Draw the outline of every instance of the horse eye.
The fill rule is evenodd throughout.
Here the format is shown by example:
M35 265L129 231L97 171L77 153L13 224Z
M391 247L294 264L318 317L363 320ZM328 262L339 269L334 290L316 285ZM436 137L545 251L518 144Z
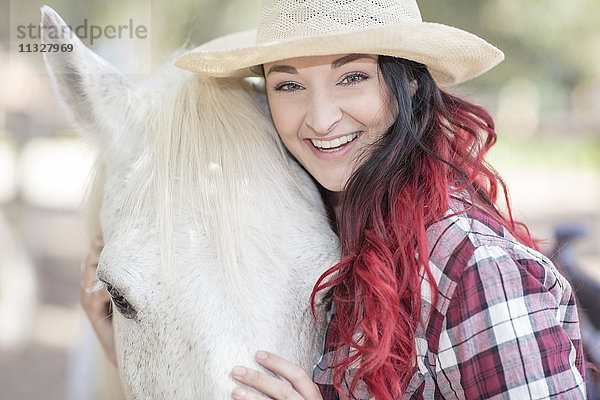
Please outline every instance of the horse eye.
M115 307L125 318L129 319L133 319L137 316L137 312L135 308L126 300L124 296L121 295L119 291L109 284L106 284L106 288L112 298L113 303Z

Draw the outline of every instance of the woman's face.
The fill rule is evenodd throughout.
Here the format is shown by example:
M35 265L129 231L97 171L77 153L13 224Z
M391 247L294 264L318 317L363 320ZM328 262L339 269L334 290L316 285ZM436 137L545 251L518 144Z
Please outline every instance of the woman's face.
M268 101L275 126L285 146L319 183L327 189L336 192L343 190L349 178L356 168L359 156L388 130L397 116L397 104L383 80L378 67L377 56L357 54L317 56L296 58L265 64L264 68Z

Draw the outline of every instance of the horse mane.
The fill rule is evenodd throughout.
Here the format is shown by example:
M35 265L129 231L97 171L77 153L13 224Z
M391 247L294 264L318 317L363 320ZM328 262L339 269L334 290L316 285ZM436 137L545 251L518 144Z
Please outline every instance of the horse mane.
M140 221L151 221L160 236L162 264L171 268L174 242L171 237L178 223L194 223L200 233L205 234L216 252L221 266L228 269L227 274L234 280L244 253L243 244L251 241L240 227L259 224L255 210L268 210L274 207L293 207L294 201L286 193L290 193L289 184L299 184L292 178L293 166L280 141L270 118L257 99L264 94L247 80L205 78L182 71L168 70L159 84L153 84L138 92L139 106L131 108L139 115L132 116L133 121L145 121L139 150L127 173L123 193L118 196L118 209L128 213L128 218L110 223L122 223L129 221L129 229L134 229ZM90 194L90 226L99 231L99 211L102 204L111 194L102 195L107 168L100 159ZM269 249L269 242L275 243L282 238L259 237L261 248Z

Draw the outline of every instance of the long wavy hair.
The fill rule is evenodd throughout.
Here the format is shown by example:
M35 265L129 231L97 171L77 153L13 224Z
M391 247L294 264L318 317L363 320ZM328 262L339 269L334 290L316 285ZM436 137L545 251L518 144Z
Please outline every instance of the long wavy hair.
M440 90L424 65L403 59L380 56L378 63L384 80L398 104L399 114L391 128L374 146L350 179L343 194L341 212L336 224L341 244L342 260L323 275L317 282L313 291L312 304L317 292L329 289L336 306L336 329L339 336L338 349L350 346L353 350L347 358L338 360L334 372L334 386L343 397L347 398L341 389L344 372L359 361L360 367L350 385L351 394L359 380L366 382L370 395L380 400L398 398L412 377L416 361L415 332L421 317L421 270L431 283L435 283L428 265L427 227L444 216L449 206L449 198L454 193L468 196L470 202L500 222L515 236L529 246L536 247L526 228L513 220L509 205L504 213L495 205L500 192L508 205L506 186L495 170L485 162L484 156L496 140L493 119L483 108ZM410 95L415 82L416 92Z

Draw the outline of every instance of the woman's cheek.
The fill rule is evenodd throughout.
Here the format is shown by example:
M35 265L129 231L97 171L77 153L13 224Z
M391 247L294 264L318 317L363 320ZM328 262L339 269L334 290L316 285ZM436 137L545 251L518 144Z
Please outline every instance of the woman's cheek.
M298 141L299 135L298 137L301 122L293 108L285 106L277 106L271 108L271 111L274 125L280 137L288 149L291 151L293 150L289 147L293 145L293 142Z

